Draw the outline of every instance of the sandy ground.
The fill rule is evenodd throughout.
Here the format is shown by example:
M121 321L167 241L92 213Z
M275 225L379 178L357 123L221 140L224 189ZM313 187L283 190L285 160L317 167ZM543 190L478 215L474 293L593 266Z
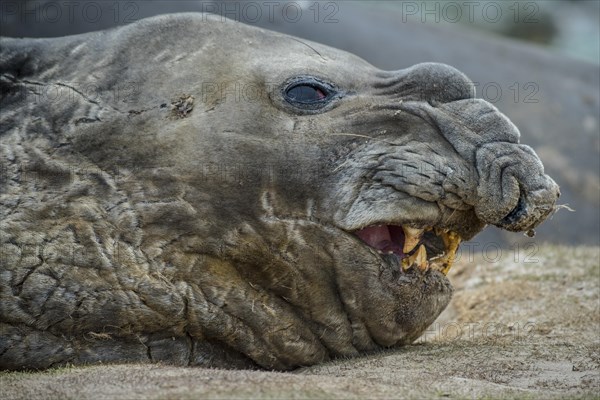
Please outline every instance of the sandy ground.
M379 398L522 398L529 399L600 398L600 247L576 247L541 246L505 251L498 258L494 248L490 248L486 257L481 255L470 257L465 253L450 275L457 290L451 305L416 344L404 348L370 355L357 359L341 360L289 373L254 371L233 371L151 365L112 365L64 368L35 373L0 372L0 399L186 399L209 398L221 399L242 398L348 399Z

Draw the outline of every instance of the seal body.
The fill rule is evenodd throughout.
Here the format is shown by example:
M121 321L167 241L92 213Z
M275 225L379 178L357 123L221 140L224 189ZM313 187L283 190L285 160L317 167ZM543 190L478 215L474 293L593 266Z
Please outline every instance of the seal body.
M469 239L489 223L513 231L533 229L552 211L559 191L532 150L519 142L518 129L489 103L474 98L473 86L463 74L444 64L422 64L401 71L381 71L347 52L202 14L176 14L147 19L113 30L55 39L1 39L0 67L2 89L0 147L1 154L0 367L7 369L42 368L70 363L161 361L174 364L222 367L262 367L282 370L413 342L449 303L453 289L445 275L461 240Z

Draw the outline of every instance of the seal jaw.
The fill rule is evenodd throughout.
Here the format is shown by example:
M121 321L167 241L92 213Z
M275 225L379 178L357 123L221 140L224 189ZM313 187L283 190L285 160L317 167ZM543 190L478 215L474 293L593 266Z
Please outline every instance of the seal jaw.
M448 278L441 272L433 268L423 270L417 267L407 269L399 268L401 262L396 254L381 254L381 259L390 267L380 274L382 289L392 292L397 300L397 306L394 311L394 316L388 323L387 330L377 330L373 326L372 335L379 345L387 347L409 344L418 338L423 332L441 313L448 305L452 297L454 290Z
M409 225L386 225L382 224L370 226L351 232L365 244L376 251L380 255L394 255L386 259L396 262L401 272L415 268L424 271L431 269L438 271L446 275L453 264L462 238L460 234L448 229L436 227L415 228Z

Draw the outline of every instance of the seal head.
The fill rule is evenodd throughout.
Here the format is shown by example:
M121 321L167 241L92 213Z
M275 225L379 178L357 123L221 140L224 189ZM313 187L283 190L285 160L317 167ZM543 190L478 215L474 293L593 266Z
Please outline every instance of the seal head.
M531 148L519 143L519 130L491 104L474 98L474 87L462 73L446 65L427 63L392 72L381 71L353 55L318 44L200 14L177 14L152 18L109 31L54 39L2 39L1 168L6 172L0 185L3 258L0 267L0 366L10 369L41 368L68 363L156 361L187 365L287 369L413 342L449 303L453 289L446 277L461 240L470 239L488 223L510 230L531 230L551 212L559 192ZM57 101L44 94L54 92L70 96Z

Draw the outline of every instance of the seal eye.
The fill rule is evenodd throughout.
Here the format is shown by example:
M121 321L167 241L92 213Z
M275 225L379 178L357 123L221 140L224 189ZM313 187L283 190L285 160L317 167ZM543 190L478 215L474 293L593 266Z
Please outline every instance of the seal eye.
M299 85L294 86L287 90L286 94L288 101L292 102L303 103L312 103L324 100L327 96L323 89L310 85L299 84Z
M334 98L340 97L334 86L317 78L304 76L295 78L284 87L282 91L283 97L287 103L304 112L314 112L322 109L331 103Z

